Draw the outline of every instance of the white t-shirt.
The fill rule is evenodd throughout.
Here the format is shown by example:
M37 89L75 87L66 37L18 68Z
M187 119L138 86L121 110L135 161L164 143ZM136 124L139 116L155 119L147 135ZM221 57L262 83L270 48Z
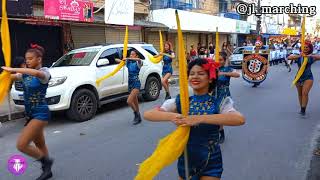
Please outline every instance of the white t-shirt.
M238 112L234 107L234 101L230 98L232 97L226 97L221 103L219 109L219 113L221 114L225 114L233 112ZM175 99L176 98L167 100L162 104L161 109L167 112L175 112L177 108L176 105Z
M43 67L38 70L41 71L44 73L45 77L42 79L38 78L42 84L47 84L49 82L51 75L49 71L49 68L45 67ZM20 80L22 80L22 74L20 73L17 74L17 79Z

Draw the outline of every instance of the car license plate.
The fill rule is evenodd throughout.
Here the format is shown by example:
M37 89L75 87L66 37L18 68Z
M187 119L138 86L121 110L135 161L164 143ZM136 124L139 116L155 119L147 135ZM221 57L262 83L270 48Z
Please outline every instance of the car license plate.
M23 94L19 94L18 96L19 100L24 100L24 95Z

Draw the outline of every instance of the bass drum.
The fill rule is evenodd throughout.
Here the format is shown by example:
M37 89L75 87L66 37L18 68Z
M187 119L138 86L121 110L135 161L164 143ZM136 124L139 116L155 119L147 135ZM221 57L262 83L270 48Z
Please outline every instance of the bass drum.
M244 58L243 60L242 67L243 71L242 72L242 76L244 80L250 83L261 83L265 80L267 76L268 64L268 54L244 54Z

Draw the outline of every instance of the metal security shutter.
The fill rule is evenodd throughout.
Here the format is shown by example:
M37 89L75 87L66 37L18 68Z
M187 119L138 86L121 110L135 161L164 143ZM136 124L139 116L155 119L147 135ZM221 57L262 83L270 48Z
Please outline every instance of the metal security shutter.
M211 43L215 44L215 40L214 42L215 36L212 34L214 33L210 33L208 37L208 43L212 42ZM208 44L208 45L209 45L210 44Z
M142 41L141 30L129 30L129 35L128 39L129 43L138 43ZM123 30L121 31L120 32L120 38L122 41L122 43L125 35L125 31Z
M125 29L118 29L110 27L106 27L106 39L107 43L123 43L124 38L125 34ZM128 37L129 43L134 43L141 42L142 37L141 35L141 31L139 30L129 30L129 39Z
M199 42L199 34L195 33L188 33L187 35L187 39L186 43L187 47L187 52L190 52L191 48L191 45L194 45L194 49L195 47L196 49Z
M106 30L106 42L109 43L119 43L123 42L123 38L121 41L120 38L120 30L110 27L106 27L105 32Z
M147 43L152 44L153 44L153 45L159 53L160 49L160 48L159 44L160 46L159 36L159 32L147 32ZM164 33L162 33L162 36L164 36Z
M219 34L219 44L220 44L219 48L221 49L222 46L224 42L227 42L227 36L229 36L225 34L221 34L220 36Z
M105 39L105 34L104 27L90 26L73 26L75 25L71 26L72 39L73 39L75 46L75 48L79 48L89 46L91 46L95 44L102 44L106 43Z
M201 34L201 43L200 41L201 45L205 45L206 47L206 40L207 34Z

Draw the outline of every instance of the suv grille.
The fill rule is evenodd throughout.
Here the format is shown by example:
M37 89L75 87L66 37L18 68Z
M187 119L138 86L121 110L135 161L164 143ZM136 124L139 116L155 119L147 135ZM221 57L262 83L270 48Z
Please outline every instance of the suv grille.
M15 89L18 91L23 91L23 85L21 81L16 81L15 84Z

